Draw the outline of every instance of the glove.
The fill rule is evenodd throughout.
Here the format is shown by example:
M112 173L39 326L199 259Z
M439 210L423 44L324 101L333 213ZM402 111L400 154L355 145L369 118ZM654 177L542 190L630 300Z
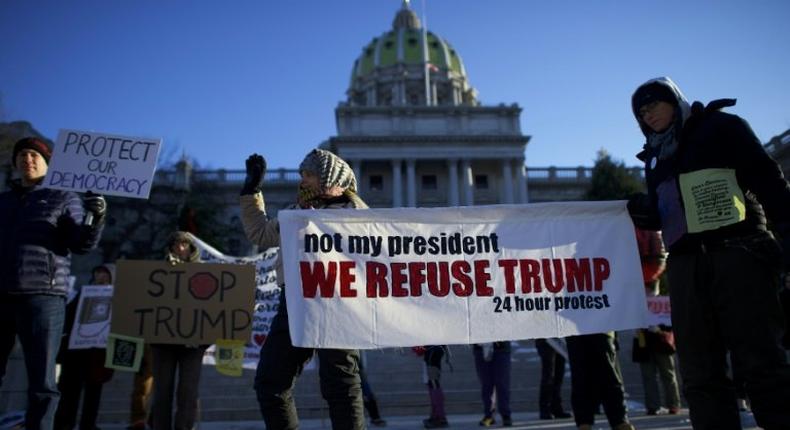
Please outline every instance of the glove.
M95 221L101 219L105 215L107 206L104 197L98 194L88 191L83 198L83 205L87 213L85 218L83 224L87 225L91 225L95 224Z
M260 155L254 153L246 159L246 176L244 184L240 194L245 195L254 194L260 191L262 186L267 164L265 159Z
M660 228L660 223L656 220L654 215L651 210L650 198L645 193L639 193L629 196L627 204L627 209L635 227L646 230L655 230Z

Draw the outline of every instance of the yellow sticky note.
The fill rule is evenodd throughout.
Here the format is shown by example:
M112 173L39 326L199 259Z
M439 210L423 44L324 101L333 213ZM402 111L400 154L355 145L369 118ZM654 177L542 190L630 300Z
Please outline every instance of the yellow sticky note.
M242 375L242 368L244 353L244 341L238 340L219 339L215 343L215 358L217 371L224 375L237 377Z
M744 195L737 182L735 171L731 169L711 168L679 175L679 182L684 205L687 224L689 233L696 233L715 229L745 220L745 203Z
M109 333L107 339L105 367L123 371L137 372L140 367L144 350L144 339L121 335L113 333Z

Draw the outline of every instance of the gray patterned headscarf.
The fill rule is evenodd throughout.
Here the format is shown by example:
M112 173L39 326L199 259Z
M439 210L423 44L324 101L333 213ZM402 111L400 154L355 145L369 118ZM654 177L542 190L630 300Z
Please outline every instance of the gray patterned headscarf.
M305 158L299 166L299 170L311 172L317 176L322 190L326 191L335 188L339 188L343 191L357 192L357 183L354 172L348 164L342 159L336 155L328 151L320 149L313 149Z

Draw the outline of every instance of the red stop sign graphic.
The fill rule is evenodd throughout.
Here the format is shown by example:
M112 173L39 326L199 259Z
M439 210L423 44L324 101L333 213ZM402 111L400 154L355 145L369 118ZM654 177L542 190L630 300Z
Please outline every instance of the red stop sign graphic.
M189 280L189 285L188 289L193 297L199 300L208 300L219 290L219 281L215 276L207 272L201 272L192 276Z

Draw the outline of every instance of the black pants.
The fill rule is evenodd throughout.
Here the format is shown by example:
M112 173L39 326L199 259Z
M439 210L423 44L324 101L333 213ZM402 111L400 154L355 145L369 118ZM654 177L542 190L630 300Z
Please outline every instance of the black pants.
M82 398L82 409L79 428L83 430L92 430L96 428L96 422L99 410L103 383L95 379L97 360L93 355L97 354L103 356L102 351L93 349L83 349L79 350L67 350L62 354L63 358L58 386L61 396L55 416L55 429L73 429L77 422L77 417L81 396Z
M623 384L613 337L606 334L592 334L566 337L571 371L571 402L575 421L577 425L586 424L590 425L594 424L594 415L598 405L602 404L609 423L612 428L627 421Z
M784 319L779 302L778 250L772 238L766 237L761 240L752 240L690 254L672 254L668 262L668 270L673 323L685 396L690 407L690 418L695 429L711 429L724 430L741 428L733 383L727 376L726 352L731 351L733 372L743 379L757 424L764 429L790 429L790 371L785 353L779 345L784 326Z
M332 428L336 430L364 430L364 420L362 394L359 372L359 352L355 350L323 349L300 348L292 346L288 325L287 314L280 310L273 320L270 331L262 348L255 379L255 389L267 430L290 430L299 428L297 413L293 397L293 388L298 377L315 351L318 356L320 384L322 396L328 403Z
M540 414L545 415L563 412L561 396L561 389L564 379L566 359L560 354L544 339L535 339L535 345L541 360L541 378L539 400Z

